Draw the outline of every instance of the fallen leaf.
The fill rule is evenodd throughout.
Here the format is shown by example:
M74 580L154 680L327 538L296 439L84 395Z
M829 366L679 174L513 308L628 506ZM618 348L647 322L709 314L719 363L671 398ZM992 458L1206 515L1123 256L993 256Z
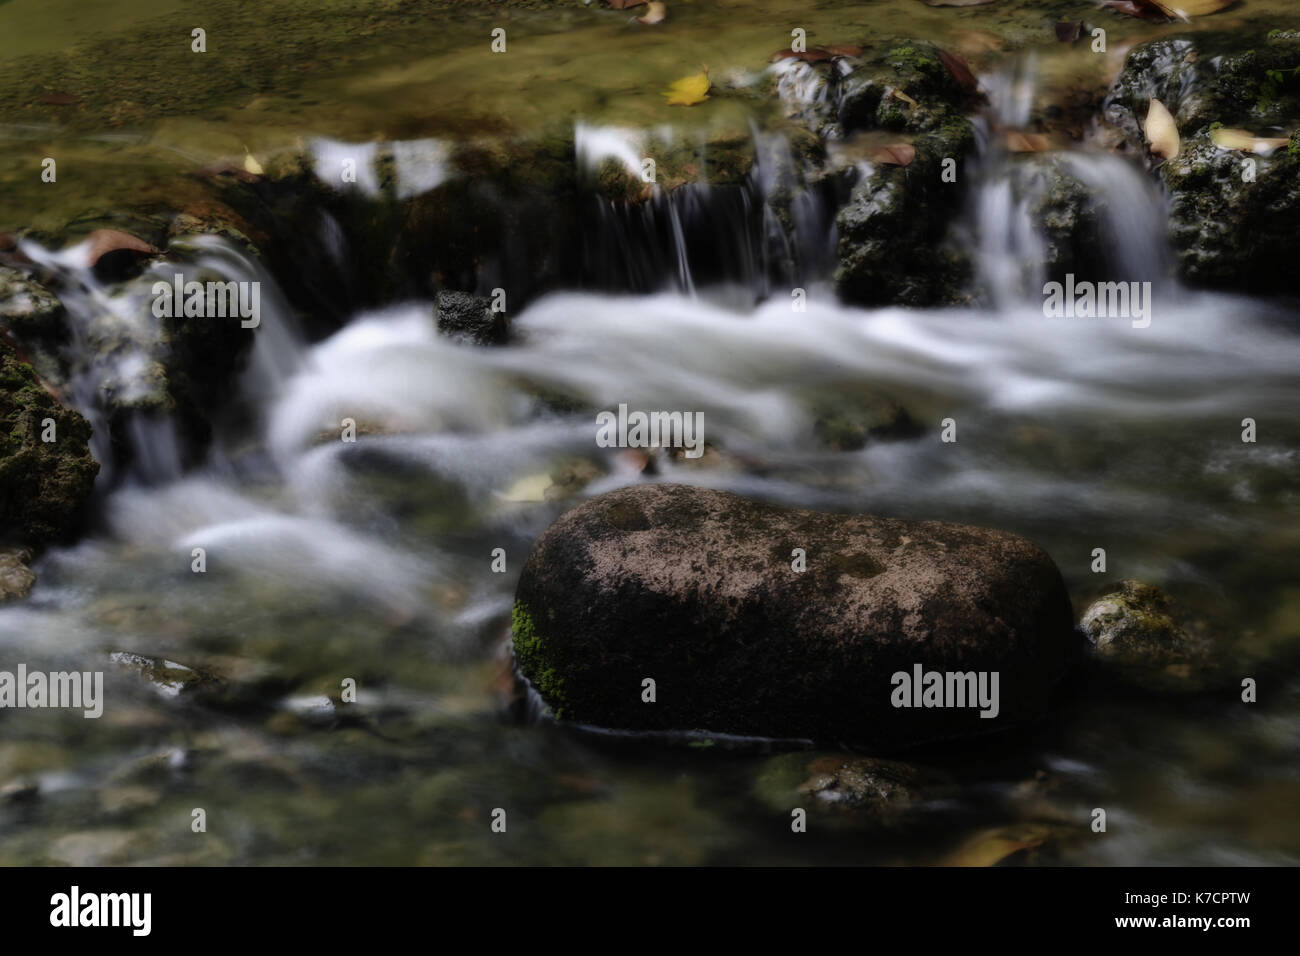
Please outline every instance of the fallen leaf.
M257 160L248 151L245 146L245 157L243 163L243 168L249 173L256 176L261 176L264 172L263 168Z
M1025 152L1041 152L1048 151L1054 148L1053 139L1045 134L1037 133L1027 133L1019 131L1011 130L1004 133L1004 146L1010 152L1020 153Z
M888 94L907 104L913 109L917 108L919 104L916 100L904 92L896 88L891 88Z
M1005 45L1003 39L997 35L981 31L969 31L960 35L956 41L956 47L968 56L982 54L1001 50Z
M1262 155L1267 155L1288 144L1289 138L1284 137L1276 138L1258 137L1246 130L1230 128L1218 128L1211 132L1211 140L1218 148L1226 150L1236 150L1252 152Z
M821 49L834 56L841 56L856 57L862 55L863 47L849 44L826 44Z
M199 178L213 178L223 175L230 175L239 181L249 183L259 181L262 177L251 173L243 167L230 162L220 162L196 169L193 175Z
M941 60L964 93L970 94L975 93L978 88L978 81L966 62L959 56L940 49L939 54Z
M80 101L78 97L72 94L56 92L44 93L40 98L40 103L48 105L74 105Z
M894 144L873 148L868 155L872 162L888 165L907 166L914 160L916 152L914 147L909 144Z
M607 0L610 7L617 10L621 10L644 4L648 0Z
M965 7L981 5L995 2L995 0L922 0L926 5L934 7Z
M706 68L703 72L680 79L672 83L668 91L661 94L667 99L667 105L675 105L688 106L695 105L707 99L710 86L708 71Z
M1152 0L1155 5L1164 9L1171 18L1187 20L1191 17L1213 14L1233 5L1238 0Z
M107 253L124 250L144 255L158 254L160 250L131 234L115 229L96 229L87 236L86 266L93 266Z
M810 50L798 51L791 49L780 50L773 54L771 58L772 62L788 59L797 59L807 62L820 62L833 59L833 55L827 50L820 47L816 47Z
M1152 153L1167 160L1175 158L1180 151L1180 139L1176 123L1172 115L1160 100L1151 98L1147 115L1144 125L1144 133Z
M1084 27L1084 23L1081 20L1076 22L1059 22L1055 24L1055 34L1058 41L1065 43L1073 43L1078 40Z
M646 13L642 16L634 18L642 24L651 25L662 22L667 17L667 8L666 4L657 0L652 0L648 3Z
M546 473L539 474L523 477L517 480L504 492L499 493L504 500L515 503L544 501L546 491L553 483L551 477Z
M1108 7L1122 14L1133 17L1150 20L1166 20L1171 18L1172 14L1153 0L1100 0L1099 7Z
M1047 840L1050 831L1042 825L1027 824L993 828L978 832L955 850L939 861L940 865L951 866L986 867L992 866L1019 852L1040 846Z

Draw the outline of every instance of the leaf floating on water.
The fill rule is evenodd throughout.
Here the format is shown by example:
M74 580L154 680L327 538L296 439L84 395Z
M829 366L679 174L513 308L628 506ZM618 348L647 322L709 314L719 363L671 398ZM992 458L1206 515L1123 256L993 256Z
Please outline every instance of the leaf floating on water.
M849 44L827 44L820 48L834 57L857 57L861 55L864 49L861 46Z
M1289 143L1289 139L1285 137L1277 138L1258 137L1246 130L1230 128L1218 128L1211 131L1211 139L1215 146L1221 149L1247 151L1263 155L1268 155Z
M1172 14L1153 0L1100 0L1099 6L1108 7L1122 14L1133 17L1150 20L1166 20L1171 18Z
M93 266L105 255L109 253L124 250L145 255L159 254L160 250L131 234L115 229L98 229L91 232L87 238L89 243L86 254L86 266Z
M1037 824L1028 824L993 828L978 832L955 850L939 861L939 865L949 866L990 867L1022 851L1039 847L1046 841L1050 833L1047 827Z
M668 105L692 106L704 101L708 96L710 85L707 67L703 72L680 79L672 83L668 91L661 94L666 98Z
M666 4L657 0L652 0L648 3L646 14L636 17L637 22L648 25L653 25L661 22L667 17L667 8Z
M1081 20L1076 22L1059 22L1055 24L1055 34L1058 41L1072 44L1078 40L1085 25Z
M546 492L553 483L549 474L544 473L519 478L504 492L500 493L504 500L515 503L538 502L544 501Z
M994 2L996 0L922 0L926 5L934 7L965 7L982 5Z
M940 59L956 81L963 92L967 94L975 93L978 88L978 81L966 62L959 56L943 50L939 50Z
M1180 139L1176 123L1173 116L1160 100L1152 97L1144 125L1144 133L1152 153L1167 160L1175 159L1180 149Z
M243 163L243 168L249 173L255 176L262 176L264 171L263 168L257 160L251 154L245 145L245 157Z
M72 94L57 92L49 92L44 94L40 98L40 103L47 105L74 105L81 101L78 97Z
M607 0L610 7L616 10L621 10L645 4L648 0Z
M900 143L873 148L868 155L872 162L889 165L907 166L914 160L916 152L914 147L910 144Z
M798 51L791 49L780 50L773 54L771 58L772 62L788 59L798 59L808 63L821 62L833 59L833 55L827 50L820 47L816 47L810 50Z

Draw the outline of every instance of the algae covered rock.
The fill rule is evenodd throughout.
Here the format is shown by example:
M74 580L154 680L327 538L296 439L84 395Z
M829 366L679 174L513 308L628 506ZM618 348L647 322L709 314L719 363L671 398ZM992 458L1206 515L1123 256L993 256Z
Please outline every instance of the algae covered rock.
M1084 612L1080 625L1100 660L1117 668L1124 677L1143 685L1191 689L1199 687L1212 671L1211 641L1182 621L1172 601L1159 589L1142 582L1127 580L1119 583L1115 590L1094 601Z
M779 755L768 759L755 779L753 790L759 800L776 811L788 813L797 807L834 824L852 826L896 826L922 808L927 801L936 799L951 787L951 782L941 773L900 761L837 753L810 754L805 752Z
M79 509L90 495L99 466L89 451L90 425L79 413L61 405L38 381L34 372L7 344L0 343L0 539L35 545L66 538L73 529Z
M522 569L514 610L514 650L521 670L561 719L612 728L654 731L696 731L850 742L883 751L933 740L990 732L1031 719L1042 711L1077 653L1068 598L1052 559L1025 539L1001 531L944 523L820 513L765 504L724 492L663 484L630 487L598 496L564 515L540 537ZM919 672L918 689L928 672L983 678L998 700L982 718L972 687L969 700L923 700L900 689ZM645 680L653 680L653 701L648 700Z

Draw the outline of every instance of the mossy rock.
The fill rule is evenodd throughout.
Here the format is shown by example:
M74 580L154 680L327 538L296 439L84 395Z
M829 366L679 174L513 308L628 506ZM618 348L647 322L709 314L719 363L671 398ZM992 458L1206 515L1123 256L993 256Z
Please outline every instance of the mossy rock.
M754 796L773 810L788 815L796 808L804 809L809 815L835 827L898 827L916 815L926 802L940 798L951 790L951 781L944 774L908 763L850 754L797 752L768 758L756 776L753 787Z
M0 343L0 539L35 545L67 539L76 527L79 510L90 495L99 466L88 449L92 426L78 413L61 405L39 382L31 366L21 361L10 346ZM42 441L47 419L53 421L55 442Z
M1184 280L1196 285L1264 293L1295 292L1293 264L1300 252L1300 140L1300 38L1276 30L1267 36L1214 32L1157 40L1133 48L1103 104L1105 117L1123 136L1128 150L1147 156L1141 128L1151 99L1158 99L1173 113L1182 141L1176 158L1158 164L1158 172L1170 194L1168 229ZM1291 139L1289 145L1266 156L1217 148L1210 139L1214 128L1244 128L1259 136ZM1154 168L1156 157L1146 157Z
M1083 614L1080 626L1093 647L1097 658L1128 682L1152 689L1200 690L1216 676L1212 642L1182 619L1171 599L1155 586L1126 579L1090 605Z

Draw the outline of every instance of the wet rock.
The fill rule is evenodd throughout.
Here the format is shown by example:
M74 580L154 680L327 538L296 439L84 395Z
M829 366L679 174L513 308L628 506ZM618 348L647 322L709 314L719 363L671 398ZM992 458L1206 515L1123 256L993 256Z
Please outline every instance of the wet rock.
M835 275L836 289L842 299L855 304L925 306L964 303L971 270L969 257L949 233L964 204L964 176L959 168L974 146L974 130L964 117L954 117L937 132L927 132L912 139L915 156L907 166L876 164L867 167L869 174L854 187L848 203L840 210L836 222L839 234L839 266ZM943 182L944 162L951 159L957 164L956 182Z
M26 597L36 582L36 576L27 565L32 557L31 550L21 548L0 550L0 604Z
M934 799L951 784L942 774L902 762L844 754L810 755L806 753L793 753L770 758L756 779L754 793L773 810L788 813L798 806L833 823L853 825L897 825L929 800Z
M1160 590L1142 582L1127 580L1119 583L1114 590L1092 603L1083 614L1080 625L1101 661L1115 668L1122 677L1143 686L1172 689L1199 689L1213 673L1212 642L1180 619L1173 602Z
M90 494L99 466L89 451L90 425L78 412L64 407L39 383L31 366L21 361L12 348L0 342L0 539L36 545L68 538L75 526L79 510ZM46 434L54 435L55 441L43 441Z
M130 652L118 651L109 654L110 661L143 677L155 691L164 697L171 698L179 697L183 693L191 693L202 685L216 682L216 677L166 659L148 657Z
M490 298L477 296L462 292L444 291L436 295L436 319L439 332L456 340L479 345L498 345L505 343L508 333L508 321L504 312L494 312Z
M1068 597L1053 561L1025 539L999 531L949 524L815 513L759 503L726 493L675 485L642 485L600 495L558 519L536 543L522 570L513 613L514 650L520 667L559 717L585 724L636 730L686 730L855 742L883 751L937 739L987 732L1031 719L1045 707L1076 652ZM914 664L928 671L996 671L999 675L999 714L981 719L976 707L894 707L895 672L913 673ZM807 570L792 570L793 548L806 549ZM656 681L656 703L642 702L644 679Z
M24 348L24 357L45 381L58 381L60 365L58 350L68 342L67 312L61 300L33 276L16 268L0 266L0 323L5 331Z
M1291 267L1300 251L1300 142L1293 135L1288 145L1267 155L1220 149L1209 139L1215 127L1244 128L1259 136L1287 138L1300 126L1300 83L1292 71L1300 64L1300 39L1276 31L1268 36L1214 32L1154 41L1133 48L1106 98L1103 115L1122 134L1128 150L1147 156L1141 129L1151 98L1160 99L1173 114L1183 143L1179 155L1157 169L1170 194L1169 233L1184 278L1195 285L1269 293L1294 289Z
M835 401L829 399L818 402L814 410L814 434L820 443L834 451L856 451L876 442L914 439L923 434L923 428L902 405L882 396L866 396L858 398L845 398Z

